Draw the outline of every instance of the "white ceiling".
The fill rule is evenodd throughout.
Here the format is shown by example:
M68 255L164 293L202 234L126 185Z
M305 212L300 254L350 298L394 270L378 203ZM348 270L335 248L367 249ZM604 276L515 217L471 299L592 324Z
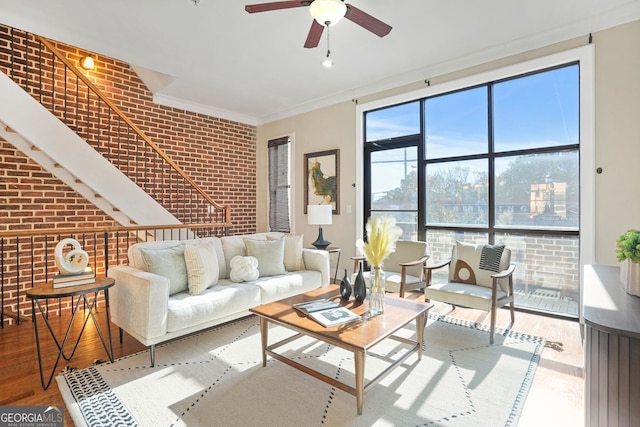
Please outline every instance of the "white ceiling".
M326 29L317 49L304 49L303 45L312 20L306 7L251 14L245 12L244 5L262 0L201 0L197 6L190 0L0 0L0 22L24 30L130 63L153 92L157 102L256 125L431 77L440 74L597 31L640 18L640 0L346 0L356 7L391 25L394 29L382 39L345 19L331 29L331 55L337 66L329 71L319 66L326 53Z

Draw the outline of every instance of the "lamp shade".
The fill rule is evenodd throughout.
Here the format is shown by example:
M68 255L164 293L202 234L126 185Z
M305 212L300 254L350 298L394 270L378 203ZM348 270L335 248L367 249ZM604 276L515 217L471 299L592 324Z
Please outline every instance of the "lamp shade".
M332 224L332 205L307 205L308 220L308 224L313 225L321 225Z
M346 14L347 8L342 0L315 0L310 4L309 9L311 15L320 25L326 26L335 25Z

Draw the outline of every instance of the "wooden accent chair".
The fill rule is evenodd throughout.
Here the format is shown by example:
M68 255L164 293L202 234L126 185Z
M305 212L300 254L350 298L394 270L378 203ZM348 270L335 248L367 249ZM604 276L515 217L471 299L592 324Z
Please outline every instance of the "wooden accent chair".
M491 312L490 343L494 343L495 328L497 308L510 304L511 323L514 323L513 273L516 266L510 263L511 251L503 245L474 245L457 242L453 249L451 258L443 262L426 267L427 272L426 277L427 284L424 293L426 302L433 300L444 302L452 305L477 309ZM449 273L447 282L440 284L431 284L433 270L449 265Z
M429 257L426 253L427 249L427 244L423 241L418 241L398 240L396 243L396 248L395 252L391 253L385 261L382 269L385 275L386 283L385 292L399 292L400 297L405 297L405 292L417 289L423 289L426 285L426 262ZM354 275L358 271L360 263L364 263L365 258L362 256L351 257L354 261ZM366 280L369 276L370 271L363 271Z

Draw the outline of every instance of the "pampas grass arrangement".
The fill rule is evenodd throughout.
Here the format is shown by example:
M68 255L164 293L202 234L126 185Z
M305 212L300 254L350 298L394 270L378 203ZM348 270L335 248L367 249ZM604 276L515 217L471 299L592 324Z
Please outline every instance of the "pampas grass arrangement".
M358 246L369 264L374 266L381 267L384 261L389 255L395 251L396 242L402 234L402 229L396 225L395 218L386 216L376 217L371 216L367 221L366 230L368 238L368 242L358 241Z

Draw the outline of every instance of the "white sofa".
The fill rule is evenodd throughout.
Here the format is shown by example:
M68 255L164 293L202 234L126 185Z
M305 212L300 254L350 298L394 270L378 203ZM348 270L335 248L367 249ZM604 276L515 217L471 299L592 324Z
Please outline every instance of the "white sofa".
M330 283L330 264L328 252L302 248L302 236L284 235L280 233L261 233L249 235L136 243L128 249L129 265L120 265L109 269L108 276L115 279L115 285L110 291L110 310L112 322L123 330L150 348L152 366L155 365L155 344L248 315L250 308L325 286ZM254 256L258 261L258 279L234 283L229 277L236 279L245 273L236 266L250 258L239 258L234 264L236 270L232 273L231 260L235 257Z

